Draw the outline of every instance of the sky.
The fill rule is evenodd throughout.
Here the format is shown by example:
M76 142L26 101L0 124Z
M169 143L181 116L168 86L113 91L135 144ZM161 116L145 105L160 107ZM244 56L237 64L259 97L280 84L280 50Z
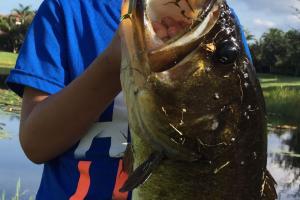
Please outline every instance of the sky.
M237 14L238 15L243 26L249 30L253 34L256 36L260 36L264 32L270 28L279 28L284 30L295 29L300 29L300 14L298 18L294 13L295 13L293 6L300 9L300 0L228 0L228 2L234 9Z
M300 17L295 16L293 7L296 7L300 9L300 0L228 0L229 5L233 8L239 17L242 25L258 38L266 31L270 28L279 28L284 30L295 29L300 29ZM44 0L0 0L0 14L7 14L14 8L18 7L18 4L21 3L24 5L31 5L33 9L38 9L39 5Z

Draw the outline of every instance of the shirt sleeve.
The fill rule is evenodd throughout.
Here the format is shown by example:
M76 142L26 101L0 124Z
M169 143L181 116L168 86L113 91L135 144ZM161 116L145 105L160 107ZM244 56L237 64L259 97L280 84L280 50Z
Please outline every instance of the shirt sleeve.
M56 93L65 86L66 68L67 64L66 53L66 47L65 30L63 14L58 0L45 0L41 5L27 33L25 41L21 49L14 69L10 73L6 81L7 85L18 95L22 97L23 93L24 87L31 87L50 94Z

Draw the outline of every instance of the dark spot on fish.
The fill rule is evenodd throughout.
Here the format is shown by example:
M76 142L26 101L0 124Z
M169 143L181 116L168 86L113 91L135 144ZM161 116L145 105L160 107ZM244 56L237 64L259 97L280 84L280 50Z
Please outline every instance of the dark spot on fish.
M181 13L183 16L184 17L189 20L192 19L186 15L186 11L184 10L182 10Z
M139 89L137 88L134 89L134 93L135 97L139 92Z
M234 41L230 40L226 40L218 44L217 45L216 50L214 56L214 58L215 62L220 63L225 65L230 64L235 62L239 55L240 51L239 47L238 46Z

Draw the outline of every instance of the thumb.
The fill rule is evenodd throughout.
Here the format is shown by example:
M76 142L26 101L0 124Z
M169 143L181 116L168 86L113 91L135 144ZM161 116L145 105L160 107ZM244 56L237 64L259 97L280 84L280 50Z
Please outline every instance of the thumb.
M128 13L129 5L129 0L124 0L122 1L121 12L121 18L125 15L129 14Z

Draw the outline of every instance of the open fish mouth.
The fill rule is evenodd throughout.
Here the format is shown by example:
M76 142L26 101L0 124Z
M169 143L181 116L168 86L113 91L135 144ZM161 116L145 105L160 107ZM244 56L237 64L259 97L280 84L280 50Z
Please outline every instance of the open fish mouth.
M168 70L174 66L174 63L178 63L188 54L199 45L199 40L212 29L219 18L220 10L221 0L163 0L159 1L151 0L146 0L144 14L145 41L148 52L151 70L154 72L160 72ZM181 26L179 31L171 37L166 37L162 38L158 36L158 34L153 25L157 23L163 24L165 18L171 18L176 21L178 26Z

